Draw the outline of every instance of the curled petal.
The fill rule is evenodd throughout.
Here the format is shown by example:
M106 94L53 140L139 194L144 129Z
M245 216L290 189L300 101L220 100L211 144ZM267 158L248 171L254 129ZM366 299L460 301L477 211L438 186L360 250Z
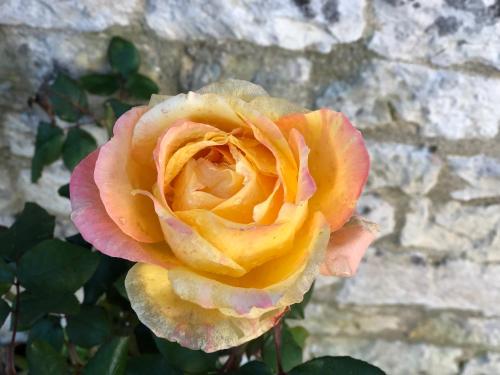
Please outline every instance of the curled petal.
M93 178L93 174L99 150L96 150L80 162L74 170L70 182L70 191L72 210L71 219L83 237L87 241L104 254L114 257L118 257L137 262L146 262L165 267L172 267L179 263L165 243L153 244L141 243L126 235L121 230L108 215L100 199L98 190Z
M247 272L242 266L223 253L204 238L193 228L187 225L173 214L168 207L163 206L159 200L149 192L143 191L136 191L135 194L142 194L148 197L153 201L155 209L159 217L162 229L166 240L175 255L186 264L195 269L202 271L234 276L240 276Z
M112 139L101 147L95 167L94 174L95 183L99 190L100 198L108 214L116 224L124 233L138 241L152 243L161 241L163 237L160 226L152 205L150 201L141 196L134 197L130 192L135 189L150 187L154 180L155 170L144 171L144 168L139 167L129 158L131 137L135 125L142 114L146 111L146 107L138 107L130 110L119 118L114 128L114 135Z
M249 270L270 260L281 256L289 250L296 234L306 220L308 211L307 201L297 205L287 203L283 205L275 222L269 225L260 225L239 223L225 219L209 211L198 209L176 212L177 216L184 222L196 230L199 234L223 253L247 270Z
M138 317L156 336L177 342L183 346L195 350L200 349L206 352L212 352L239 345L259 336L272 327L283 313L283 309L275 309L255 319L229 317L214 309L205 309L196 304L183 300L176 295L172 289L167 270L151 264L136 264L128 273L125 282L126 289L132 306Z
M307 145L310 149L309 160L309 166L310 172L317 186L315 194L309 201L310 207L313 211L321 210L329 222L333 232L343 226L352 215L358 198L366 182L368 175L370 160L361 133L355 129L343 114L325 109L307 113L308 114L294 114L278 119L277 124L285 134L289 134L292 129L298 130L303 136Z
M296 202L297 203L307 200L313 196L317 188L314 180L309 172L308 161L308 157L310 150L306 144L304 138L296 129L291 129L289 138L291 146L297 160L297 164L299 165L297 189Z
M328 224L321 213L317 213L302 229L286 255L250 272L239 279L219 278L215 280L207 276L200 275L184 268L178 268L169 271L169 276L174 292L183 299L197 304L206 308L217 308L226 315L233 316L243 316L249 318L255 318L270 310L284 307L301 301L305 293L310 287L319 270L320 265L324 258L329 236L329 229Z
M360 262L368 247L376 237L378 233L377 225L366 220L359 216L355 216L339 230L331 234L325 258L320 270L323 275L349 277L353 276L356 272Z
M141 117L134 129L132 141L132 154L139 164L152 167L154 163L152 155L156 145L157 141L165 131L175 124L179 119L211 125L222 131L229 132L235 129L242 128L249 128L246 124L236 113L228 99L214 94L206 94L202 95L191 92L187 94L180 94L169 99L154 106Z

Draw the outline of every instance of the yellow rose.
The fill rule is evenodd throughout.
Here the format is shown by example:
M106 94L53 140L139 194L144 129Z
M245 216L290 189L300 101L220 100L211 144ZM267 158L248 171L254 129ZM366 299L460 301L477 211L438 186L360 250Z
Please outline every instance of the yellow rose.
M365 250L374 237L372 227L352 213L368 175L369 158L361 135L342 114L326 109L311 112L281 99L270 97L261 87L245 81L231 80L210 85L198 91L171 97L155 97L149 107L135 107L116 122L113 138L81 162L73 172L70 188L72 219L84 238L105 254L138 262L127 274L126 288L132 306L141 321L157 335L190 348L210 352L238 345L257 337L273 326L291 304L300 302L319 272L347 277L354 273Z

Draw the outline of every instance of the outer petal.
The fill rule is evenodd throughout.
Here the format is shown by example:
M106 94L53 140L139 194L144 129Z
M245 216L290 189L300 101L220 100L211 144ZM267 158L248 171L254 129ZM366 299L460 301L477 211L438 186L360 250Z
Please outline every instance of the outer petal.
M261 96L253 98L249 103L251 107L271 120L274 121L286 115L298 113L306 113L310 111L300 106L281 98L278 98L266 96Z
M221 95L223 96L236 97L248 102L257 97L268 97L268 93L260 86L250 82L242 80L234 79L230 79L222 81L213 83L203 87L196 91L201 94L211 93Z
M249 128L238 116L228 100L223 97L213 94L206 94L202 95L191 92L187 94L180 94L158 104L153 107L141 117L133 131L132 149L133 155L140 164L150 166L154 165L152 154L157 141L163 133L177 121L181 119L211 125L223 131L230 132L235 129L240 128Z
M309 160L309 168L318 190L309 201L311 211L321 210L329 222L333 231L339 229L351 217L357 201L368 176L369 166L369 157L361 133L355 129L344 115L327 109L323 109L305 114L297 114L286 116L278 120L277 123L284 133L288 133L294 128L304 135L305 142L310 149Z
M368 247L376 237L378 232L377 225L366 220L358 216L354 216L346 225L339 230L331 234L326 255L323 263L321 267L321 272L323 275L347 277L353 276L356 272L362 258Z
M150 188L157 174L154 169L144 171L144 168L137 168L134 161L130 159L130 145L133 128L142 114L146 111L146 107L138 107L132 109L119 118L114 129L114 136L109 142L102 146L96 164L94 174L95 182L99 190L100 197L108 214L124 233L141 242L157 242L163 239L160 226L152 204L147 198L140 196L134 197L130 192L135 189Z
M125 283L128 295L132 306L141 321L158 336L179 343L183 346L192 349L200 349L206 352L211 352L236 346L255 338L271 328L283 312L283 309L272 310L256 319L229 317L214 309L205 309L195 304L182 300L173 292L168 276L168 271L160 267L148 264L136 264L127 275Z
M99 192L93 178L93 174L99 150L96 150L80 162L74 170L70 182L70 193L72 209L71 218L85 240L93 244L95 248L109 256L118 257L137 262L146 262L166 267L172 267L178 263L166 244L151 244L141 243L124 234L108 215L100 199Z
M302 228L299 235L291 248L290 253L251 272L239 279L232 280L224 279L215 280L207 276L203 276L184 268L179 268L169 271L169 277L175 293L185 300L193 302L206 308L218 308L225 314L232 316L243 316L251 318L257 317L270 310L296 303L301 301L305 292L309 289L319 271L319 267L324 258L329 236L329 226L321 213L318 213ZM232 285L226 282L240 283L240 286ZM256 287L248 287L252 285Z

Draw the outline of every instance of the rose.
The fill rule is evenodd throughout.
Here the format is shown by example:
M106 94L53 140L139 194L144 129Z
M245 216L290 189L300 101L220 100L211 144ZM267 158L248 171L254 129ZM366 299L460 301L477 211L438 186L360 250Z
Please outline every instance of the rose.
M361 135L342 114L326 109L310 112L281 99L269 97L261 87L244 81L231 80L205 87L197 92L168 97L155 97L149 107L135 107L119 118L115 125L113 138L82 161L72 173L70 188L72 219L84 238L102 253L136 262L126 276L126 288L132 306L141 321L157 335L191 348L209 352L238 345L258 336L273 326L291 304L300 302L319 272L329 275L352 276L365 250L374 237L373 227L352 214L365 182L369 168L369 158Z

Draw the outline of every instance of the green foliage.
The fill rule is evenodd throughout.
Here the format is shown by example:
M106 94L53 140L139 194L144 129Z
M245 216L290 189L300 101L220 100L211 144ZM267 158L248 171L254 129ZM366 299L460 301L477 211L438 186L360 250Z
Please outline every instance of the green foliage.
M190 350L183 347L176 343L155 337L155 341L159 351L165 358L169 364L178 369L191 374L204 374L216 368L216 362L218 355L215 353L206 353L200 350Z
M101 346L97 352L89 361L83 372L84 375L125 375L127 359L127 352L129 339L125 337L117 337L109 342Z
M22 212L17 218L13 225L7 230L0 233L0 242L2 245L0 248L0 255L10 260L15 260L21 257L23 253L39 242L46 239L52 238L55 224L55 218L37 204L28 202L25 206Z
M88 112L88 101L85 92L79 84L79 83L64 73L59 73L54 81L49 88L49 98L53 109L56 115L65 121L71 122L75 122L81 118L84 114Z
M338 357L322 357L314 359L294 368L293 370L289 372L289 375L329 374L356 375L386 375L383 371L376 367L363 361L345 356Z
M69 371L65 358L59 353L49 344L43 341L36 340L30 344L27 351L27 356L29 365L30 375L67 375Z
M68 134L63 146L63 153L62 155L65 166L70 170L73 170L76 165L85 157L90 153L96 149L97 145L95 140L91 134L80 128L74 127L69 130Z
M80 346L88 348L95 346L104 342L111 334L111 324L106 313L105 309L99 306L82 306L78 314L67 316L67 325L66 330L70 341Z
M129 75L138 71L140 63L140 56L138 50L131 42L120 37L113 37L108 48L108 60L113 70L119 73L125 77L129 76Z
M54 238L55 217L35 203L27 203L10 228L0 227L0 325L10 314L13 336L22 331L27 334L26 346L19 345L14 355L5 358L13 358L19 374L45 375L69 374L96 375L199 375L232 374L232 375L270 375L278 372L275 337L271 331L239 347L208 354L198 350L191 350L157 337L138 320L129 303L123 281L133 263L94 251L79 233L63 239ZM132 43L118 36L111 40L108 49L109 71L87 74L78 79L58 70L32 100L46 112L48 121L39 122L30 174L34 183L41 177L44 168L59 159L70 172L80 161L97 148L97 143L86 127L88 123L105 128L110 136L117 118L134 106L148 100L153 93L159 93L158 85L140 72L140 54ZM303 301L292 306L279 323L281 327L278 355L284 370L288 375L302 375L302 374L384 374L372 365L348 357L322 357L302 364L302 352L309 333L295 321L304 318L304 310L311 297L312 289L305 296ZM69 198L69 184L62 185L54 194ZM104 111L96 111L88 102L102 104ZM7 346L6 351L14 354L14 346ZM97 95L90 102L86 95ZM242 358L249 360L241 366Z
M159 88L154 81L147 77L143 75L137 73L130 76L127 80L125 85L125 89L129 92L132 97L139 99L145 100L149 100L152 94L156 94L159 92Z
M37 182L41 175L44 167L51 164L60 157L63 145L64 135L62 129L59 128L47 122L40 122L38 127L35 145L35 153L32 160L31 169L31 182Z
M19 262L18 275L20 282L27 290L40 293L59 294L75 292L79 288L91 277L97 266L98 262L98 255L88 250L57 239L42 241L26 253Z
M114 94L118 90L120 86L120 81L118 76L114 74L101 74L93 73L84 76L80 78L80 82L83 88L90 93L93 94L105 96Z

